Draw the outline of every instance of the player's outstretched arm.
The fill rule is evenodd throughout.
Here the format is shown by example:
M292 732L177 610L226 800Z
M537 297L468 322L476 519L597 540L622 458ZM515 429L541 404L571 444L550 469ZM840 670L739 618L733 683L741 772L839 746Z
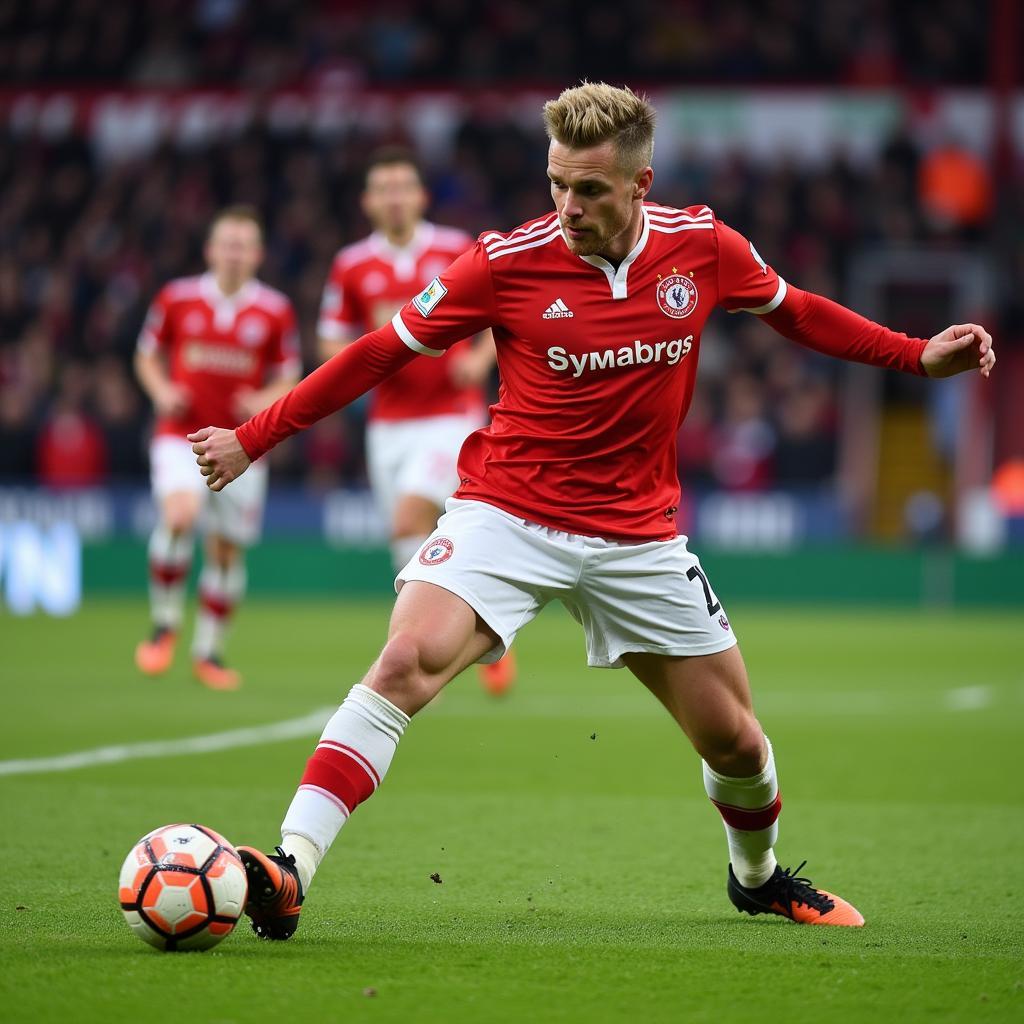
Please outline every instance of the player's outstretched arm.
M324 417L344 407L411 361L418 354L400 339L393 326L388 325L362 337L315 370L270 406L253 416L233 431L224 428L208 427L188 436L208 486L213 490L220 490L243 472L247 466L287 437L307 428Z
M995 360L991 336L977 324L954 325L929 340L909 337L870 320L825 297L790 286L782 303L762 318L784 336L816 351L835 357L933 377L945 377L977 367L986 378L990 373Z
M982 326L970 323L953 325L930 339L920 357L922 367L929 377L938 378L948 377L977 368L985 378L989 377L996 360L992 337Z

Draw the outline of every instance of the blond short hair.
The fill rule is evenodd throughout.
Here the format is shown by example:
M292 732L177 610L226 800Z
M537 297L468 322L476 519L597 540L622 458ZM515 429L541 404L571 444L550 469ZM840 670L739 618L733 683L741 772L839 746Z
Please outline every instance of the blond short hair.
M632 174L650 165L653 157L655 110L646 97L638 95L627 87L617 88L602 82L596 83L585 82L578 86L564 90L556 100L547 101L543 108L543 118L548 138L573 149L588 148L611 140L619 154L621 168Z
M256 228L262 244L264 233L264 227L262 219L257 209L253 205L238 203L221 208L215 215L210 224L207 237L212 236L214 230L219 223L226 221L252 223Z

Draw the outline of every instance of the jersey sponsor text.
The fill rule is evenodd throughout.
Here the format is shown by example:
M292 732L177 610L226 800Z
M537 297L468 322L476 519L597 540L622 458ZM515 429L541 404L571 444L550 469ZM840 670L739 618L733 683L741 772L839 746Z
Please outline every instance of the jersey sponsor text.
M692 350L693 334L684 338L647 344L638 339L634 340L631 345L588 352L578 355L568 353L564 347L554 346L547 349L548 365L555 371L564 372L572 368L572 378L579 378L587 370L594 371L661 362L663 357L666 364L673 367Z

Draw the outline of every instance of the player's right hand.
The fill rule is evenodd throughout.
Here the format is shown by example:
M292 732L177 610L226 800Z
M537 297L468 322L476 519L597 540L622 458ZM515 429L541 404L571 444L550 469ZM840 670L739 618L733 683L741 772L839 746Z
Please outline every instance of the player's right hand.
M240 476L250 465L251 461L238 440L234 430L209 426L187 435L187 439L192 443L192 449L197 457L196 461L200 468L200 472L206 477L207 486L213 491L220 491L229 483Z
M189 391L181 385L169 380L154 397L154 403L157 413L162 416L173 417L184 415L190 407L191 399Z

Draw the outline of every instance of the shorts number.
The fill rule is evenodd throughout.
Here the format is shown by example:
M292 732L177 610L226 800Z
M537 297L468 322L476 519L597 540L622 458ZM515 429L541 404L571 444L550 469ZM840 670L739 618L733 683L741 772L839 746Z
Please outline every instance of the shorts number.
M686 576L691 582L698 578L700 579L705 596L708 614L712 616L721 609L721 605L712 592L707 578L703 572L698 566L694 566L687 571Z

